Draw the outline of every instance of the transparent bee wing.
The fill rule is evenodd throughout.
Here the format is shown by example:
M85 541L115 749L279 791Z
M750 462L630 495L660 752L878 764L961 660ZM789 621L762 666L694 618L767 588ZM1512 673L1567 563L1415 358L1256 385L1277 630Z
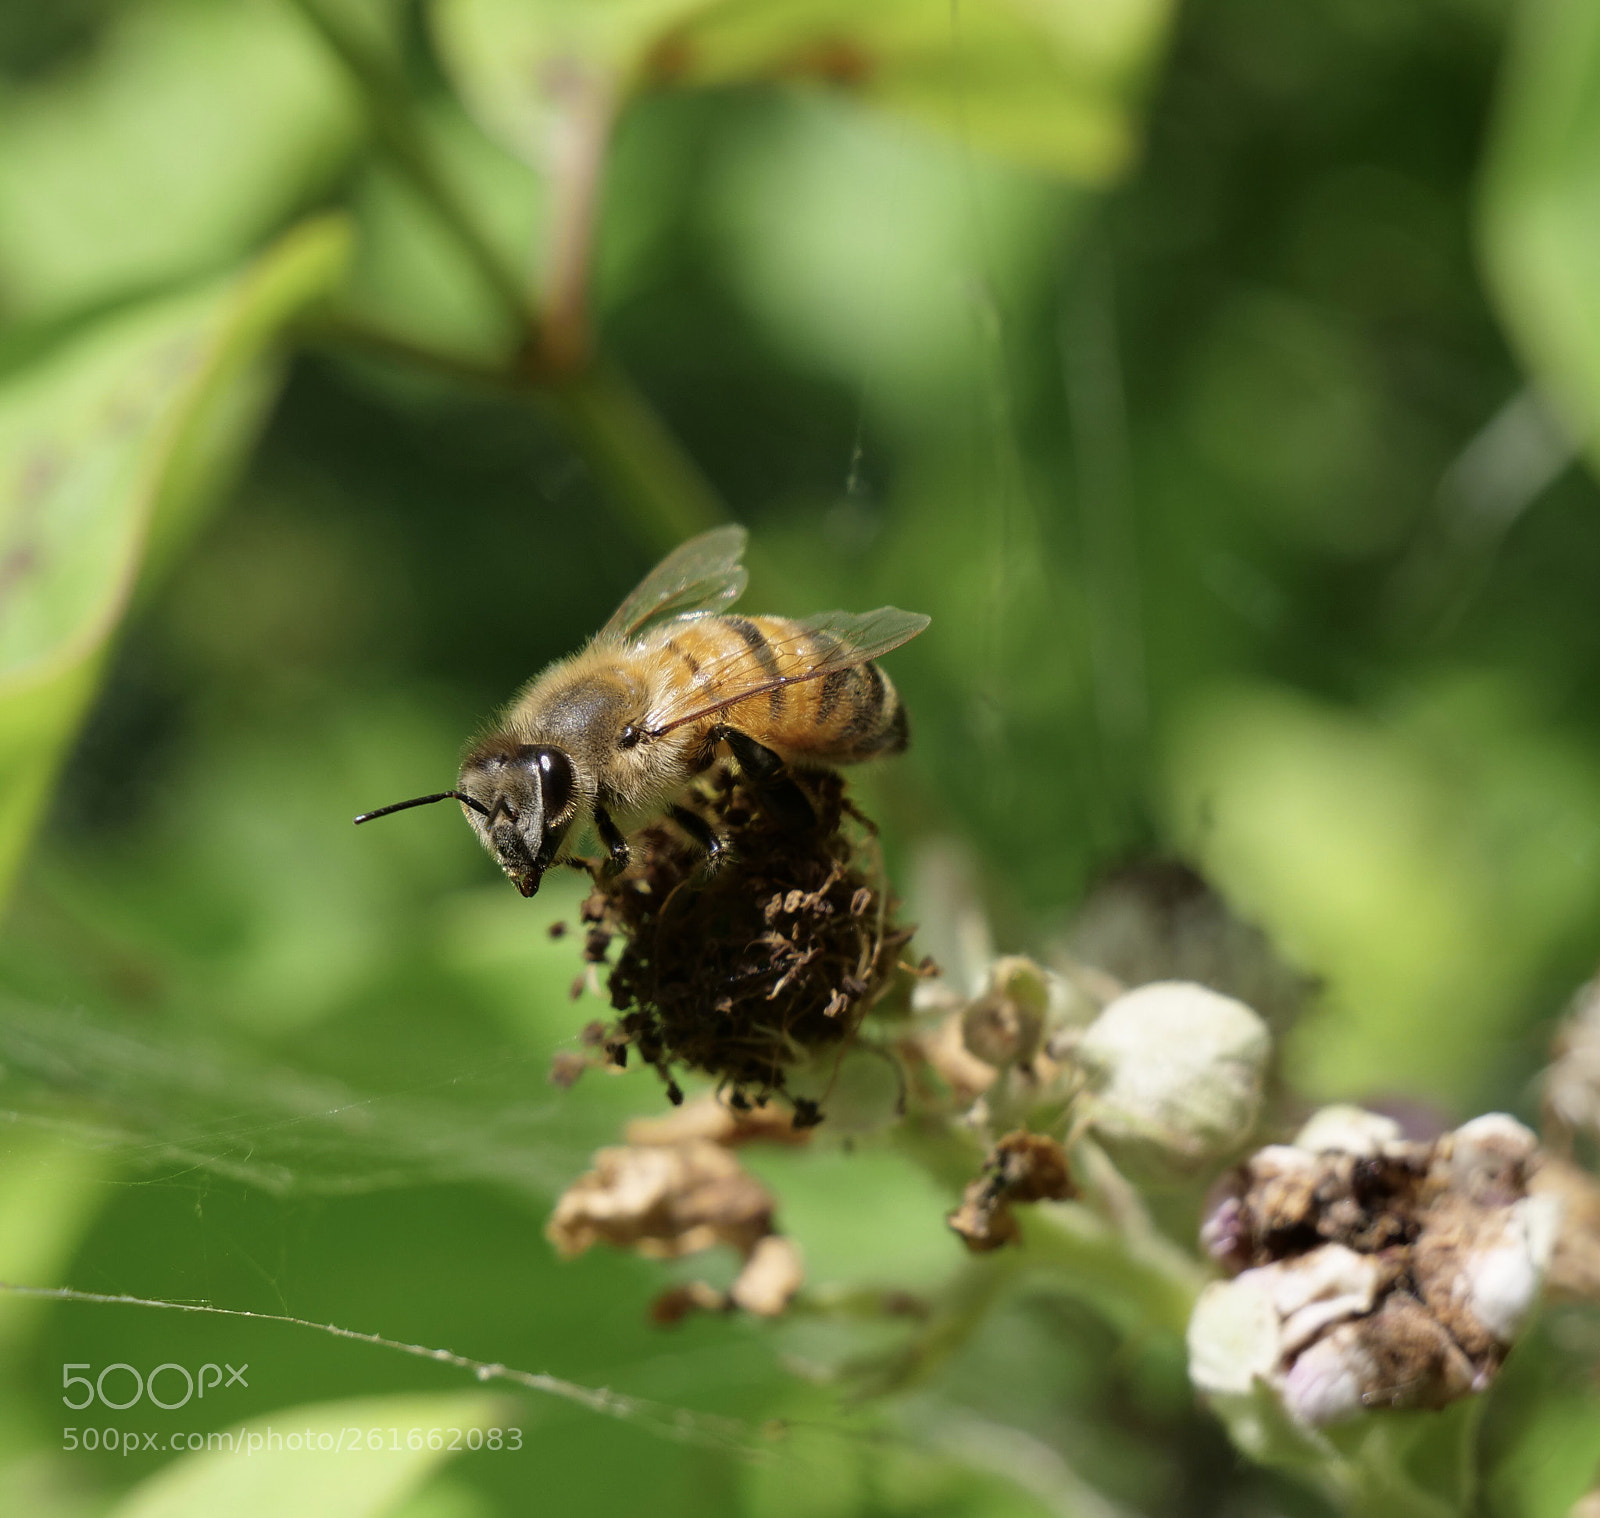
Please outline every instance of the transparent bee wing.
M622 603L598 634L598 639L628 641L652 622L697 611L718 610L735 602L747 584L747 572L740 562L748 536L743 526L731 525L709 531L685 542L658 564Z
M795 633L783 638L768 637L762 650L742 649L738 653L702 666L695 686L685 690L677 702L654 715L653 736L661 734L780 687L805 682L870 661L904 644L929 626L930 617L888 606L864 613L827 612L795 622ZM715 701L706 700L708 688L719 692ZM773 663L786 672L773 676Z

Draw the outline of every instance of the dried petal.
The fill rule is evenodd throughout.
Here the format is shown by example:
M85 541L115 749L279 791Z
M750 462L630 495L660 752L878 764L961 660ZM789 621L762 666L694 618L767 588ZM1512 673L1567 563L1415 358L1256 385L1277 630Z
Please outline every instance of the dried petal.
M1284 1352L1293 1354L1319 1336L1328 1326L1345 1319L1370 1313L1380 1290L1388 1286L1396 1274L1393 1266L1376 1255L1360 1255L1340 1245L1331 1244L1277 1265L1263 1268L1280 1322Z
M707 1311L724 1311L729 1304L728 1296L702 1281L690 1281L670 1288L657 1296L650 1308L651 1320L660 1327L674 1326L692 1313Z
M1525 1194L1529 1167L1537 1152L1538 1142L1532 1131L1508 1115L1494 1112L1472 1120L1441 1140L1435 1153L1448 1167L1447 1184L1456 1191L1486 1205L1503 1205Z
M1249 1270L1232 1280L1211 1283L1201 1293L1189 1323L1187 1338L1190 1378L1199 1391L1214 1395L1247 1396L1259 1380L1270 1380L1279 1370L1282 1357L1281 1323L1264 1270Z
M964 1039L962 1014L956 1011L918 1038L918 1051L951 1089L958 1103L966 1107L991 1086L998 1077L997 1069L977 1058L968 1048Z
M668 1146L633 1146L602 1149L595 1157L596 1168L578 1179L560 1198L545 1233L561 1254L571 1257L601 1242L660 1258L680 1257L725 1242L746 1255L771 1229L773 1198L725 1149L703 1140Z
M810 1131L795 1128L793 1111L772 1102L752 1104L740 1111L715 1097L708 1096L677 1108L659 1117L632 1119L624 1130L629 1144L654 1146L677 1144L698 1138L727 1148L758 1140L798 1145L810 1141Z
M759 1316L774 1317L782 1314L802 1285L804 1276L803 1264L797 1246L787 1238L774 1234L760 1240L752 1251L742 1271L731 1287L728 1295L732 1303L745 1311Z
M1401 1125L1392 1118L1352 1106L1335 1104L1321 1109L1308 1120L1294 1140L1294 1148L1312 1153L1337 1152L1373 1157L1383 1151L1384 1145L1402 1140Z
M1396 1293L1373 1315L1342 1324L1302 1353L1284 1376L1283 1396L1290 1414L1312 1427L1334 1423L1371 1407L1439 1407L1473 1390L1475 1375L1472 1365L1439 1323L1404 1293Z
M590 1060L573 1050L559 1050L552 1056L548 1074L549 1083L561 1089L570 1089L578 1080L589 1066Z
M1440 1198L1431 1209L1412 1255L1412 1273L1419 1294L1471 1356L1488 1359L1500 1355L1513 1339L1536 1300L1549 1262L1559 1220L1559 1206L1549 1198L1524 1198L1510 1206L1478 1207L1459 1192Z
M1375 1368L1363 1351L1353 1325L1346 1325L1309 1347L1289 1368L1282 1387L1285 1406L1293 1417L1312 1428L1340 1421L1362 1410L1365 1385L1376 1377Z

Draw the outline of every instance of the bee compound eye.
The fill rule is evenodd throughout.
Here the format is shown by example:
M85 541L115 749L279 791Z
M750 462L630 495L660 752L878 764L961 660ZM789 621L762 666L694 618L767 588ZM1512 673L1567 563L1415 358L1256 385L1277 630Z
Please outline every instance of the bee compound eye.
M558 816L570 802L574 788L574 775L571 761L561 749L545 747L539 750L536 762L539 775L545 818Z

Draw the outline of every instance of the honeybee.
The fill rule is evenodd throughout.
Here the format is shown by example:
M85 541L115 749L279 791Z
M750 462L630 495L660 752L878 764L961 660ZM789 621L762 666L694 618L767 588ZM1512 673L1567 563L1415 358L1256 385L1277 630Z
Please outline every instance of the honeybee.
M356 817L357 824L404 809L454 798L480 840L525 898L534 895L547 868L570 858L574 847L592 828L616 872L628 864L628 833L666 814L717 862L725 846L701 816L679 802L687 786L726 751L766 805L799 820L811 812L788 770L838 766L901 752L909 738L905 710L892 683L872 661L924 631L930 618L888 607L860 614L831 612L800 620L726 613L746 587L744 528L728 525L685 542L650 572L582 651L550 666L519 694L496 728L468 748L455 790L422 796Z

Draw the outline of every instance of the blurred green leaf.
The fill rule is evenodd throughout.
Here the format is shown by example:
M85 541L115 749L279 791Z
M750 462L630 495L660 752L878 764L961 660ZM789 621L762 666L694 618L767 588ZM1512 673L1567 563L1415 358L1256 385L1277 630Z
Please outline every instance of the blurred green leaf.
M486 1496L448 1475L431 1481L391 1511L389 1518L494 1518L494 1510Z
M1524 695L1488 678L1460 675L1413 689L1381 722L1268 687L1233 688L1197 701L1175 735L1169 762L1180 827L1215 879L1306 968L1329 979L1329 1004L1297 1027L1286 1054L1291 1077L1312 1099L1349 1099L1404 1090L1466 1113L1502 1069L1522 1006L1548 956L1583 938L1600 876L1600 771L1591 755L1540 722Z
M253 438L267 394L256 362L287 320L330 289L344 267L349 239L342 222L321 221L307 224L239 276L115 315L0 386L0 610L0 884L15 868L60 757L92 694L101 659L134 590L146 553L168 555Z
M1600 262L1594 254L1600 235L1600 9L1587 0L1539 0L1519 7L1495 127L1490 141L1483 189L1481 231L1490 284L1522 356L1586 446L1593 466L1600 467Z
M40 1286L57 1285L101 1204L109 1196L110 1158L104 1151L49 1132L23 1130L11 1134L0 1160L0 1281ZM49 1306L44 1299L7 1295L0 1297L0 1350L10 1356Z
M983 0L953 8L942 0L729 0L650 0L642 3L575 3L571 0L440 0L435 12L443 48L464 94L491 129L536 164L556 147L551 134L585 86L618 100L653 86L713 86L760 80L808 81L845 89L865 100L954 133L979 147L1055 173L1102 183L1125 171L1135 149L1130 107L1163 36L1170 8L1163 0L1037 0L1030 4Z
M223 1512L234 1518L366 1518L391 1510L452 1454L446 1446L459 1433L464 1448L466 1430L490 1428L511 1415L507 1400L475 1392L444 1395L373 1398L282 1409L231 1430L235 1448L186 1454L134 1489L114 1511L114 1518L212 1518ZM439 1449L428 1448L429 1432L441 1433ZM420 1448L409 1448L408 1436L420 1432ZM379 1449L368 1448L368 1434L377 1436ZM268 1446L268 1431L277 1442Z
M941 403L977 409L994 330L1019 310L1030 311L1065 227L1084 197L1001 162L971 159L956 142L911 129L890 117L829 97L776 102L712 160L705 180L710 231L742 302L801 363L846 378L904 426L913 424Z
M1574 1389L1551 1387L1538 1399L1537 1416L1527 1418L1525 1430L1496 1470L1490 1484L1495 1510L1519 1518L1571 1518L1576 1501L1600 1481L1600 1452L1595 1433L1600 1426L1600 1398Z
M1036 1443L1012 1432L987 1429L996 1448L979 1450L971 1433L980 1420L966 1418L957 1438L952 1428L942 1428L932 1447L895 1439L843 1441L827 1432L814 1432L819 1410L815 1395L799 1392L792 1397L795 1430L767 1461L753 1462L741 1473L741 1513L749 1518L858 1518L865 1514L911 1518L915 1515L958 1515L962 1518L1034 1518L1067 1513L1104 1518L1124 1511L1088 1490Z
M223 267L331 181L356 140L358 118L342 75L290 9L269 0L162 0L129 8L88 63L0 101L0 316L43 316Z
M521 336L511 312L462 257L457 242L416 188L387 161L377 161L364 172L356 186L354 204L360 230L357 257L344 307L349 314L395 337L464 358L504 364ZM526 165L489 137L450 100L420 106L413 115L417 132L507 269L521 268L535 244L544 214L542 186Z

